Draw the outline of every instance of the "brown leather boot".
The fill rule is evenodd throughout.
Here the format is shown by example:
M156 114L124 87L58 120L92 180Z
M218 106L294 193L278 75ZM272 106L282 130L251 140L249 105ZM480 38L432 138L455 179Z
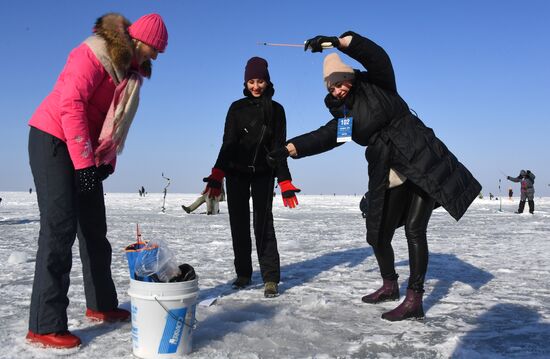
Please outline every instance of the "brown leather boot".
M383 284L381 288L370 294L366 295L362 297L362 301L366 303L374 304L387 301L393 301L399 299L399 289L397 280L383 279Z
M424 315L422 300L423 293L416 292L411 289L407 289L406 297L402 303L399 306L392 310L383 314L382 313L382 318L391 321L399 321L411 318L422 319Z

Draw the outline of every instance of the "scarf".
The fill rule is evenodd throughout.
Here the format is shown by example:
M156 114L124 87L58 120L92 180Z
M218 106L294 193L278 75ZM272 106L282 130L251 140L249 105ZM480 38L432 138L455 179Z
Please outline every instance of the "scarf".
M114 82L116 86L113 98L102 127L98 141L99 145L95 152L95 158L97 166L110 163L122 152L127 135L139 104L139 92L142 81L142 77L136 71L127 71L116 66L108 55L105 40L95 34L84 41L90 48Z

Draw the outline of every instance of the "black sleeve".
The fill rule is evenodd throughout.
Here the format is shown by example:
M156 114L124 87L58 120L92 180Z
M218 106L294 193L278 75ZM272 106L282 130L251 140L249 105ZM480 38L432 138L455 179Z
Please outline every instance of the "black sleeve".
M367 80L372 83L380 87L393 92L397 92L394 70L389 57L385 50L373 41L354 32L348 31L339 37L352 36L352 40L347 48L341 50L341 51L362 64L367 71Z
M234 157L237 150L238 143L237 122L236 124L237 119L234 115L234 103L230 107L226 116L222 145L219 152L218 157L214 166L215 167L227 172L229 164Z
M275 119L274 134L274 148L285 146L286 142L286 117L284 109L281 105L277 106L274 102L274 109L276 109L274 119ZM292 180L290 172L288 166L287 160L286 159L278 165L275 171L276 176L279 182L287 180Z
M342 144L337 142L337 129L338 119L331 119L328 123L316 130L293 138L287 141L289 143L293 143L297 151L297 156L294 158L300 158L318 154L332 149Z

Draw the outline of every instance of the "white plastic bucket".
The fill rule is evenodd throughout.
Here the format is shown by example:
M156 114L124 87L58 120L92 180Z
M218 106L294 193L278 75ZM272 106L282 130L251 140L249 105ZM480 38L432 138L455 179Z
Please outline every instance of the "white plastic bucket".
M167 283L144 282L130 279L130 287L128 293L131 298L131 306L133 354L138 357L147 359L160 358L177 358L192 351L192 334L195 322L195 312L198 293L198 278L191 281Z

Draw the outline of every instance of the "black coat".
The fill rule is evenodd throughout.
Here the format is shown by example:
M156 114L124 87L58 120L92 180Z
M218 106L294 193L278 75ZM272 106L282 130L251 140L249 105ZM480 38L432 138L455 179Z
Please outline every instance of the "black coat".
M246 97L232 103L228 111L226 118L222 145L216 162L215 167L221 169L229 175L250 174L267 174L271 173L278 178L278 182L292 179L286 161L281 162L274 170L269 167L266 160L266 154L273 149L284 146L286 139L286 119L283 106L271 99L274 89L270 85L261 97L255 98L246 89L244 92Z
M365 155L368 162L369 188L367 222L367 241L372 244L378 243L379 235L390 168L394 168L427 193L441 205L457 220L461 218L471 203L481 191L481 186L468 170L418 117L411 113L408 106L397 92L392 64L386 52L379 46L370 40L352 32L346 32L342 36L352 35L350 46L342 51L362 64L369 71L365 72L355 71L354 86L344 101L339 101L329 94L324 101L334 118L318 130L299 136L288 141L295 145L299 157L314 155L331 149L341 144L336 142L337 119L343 117L344 111L353 118L352 141L367 147Z

